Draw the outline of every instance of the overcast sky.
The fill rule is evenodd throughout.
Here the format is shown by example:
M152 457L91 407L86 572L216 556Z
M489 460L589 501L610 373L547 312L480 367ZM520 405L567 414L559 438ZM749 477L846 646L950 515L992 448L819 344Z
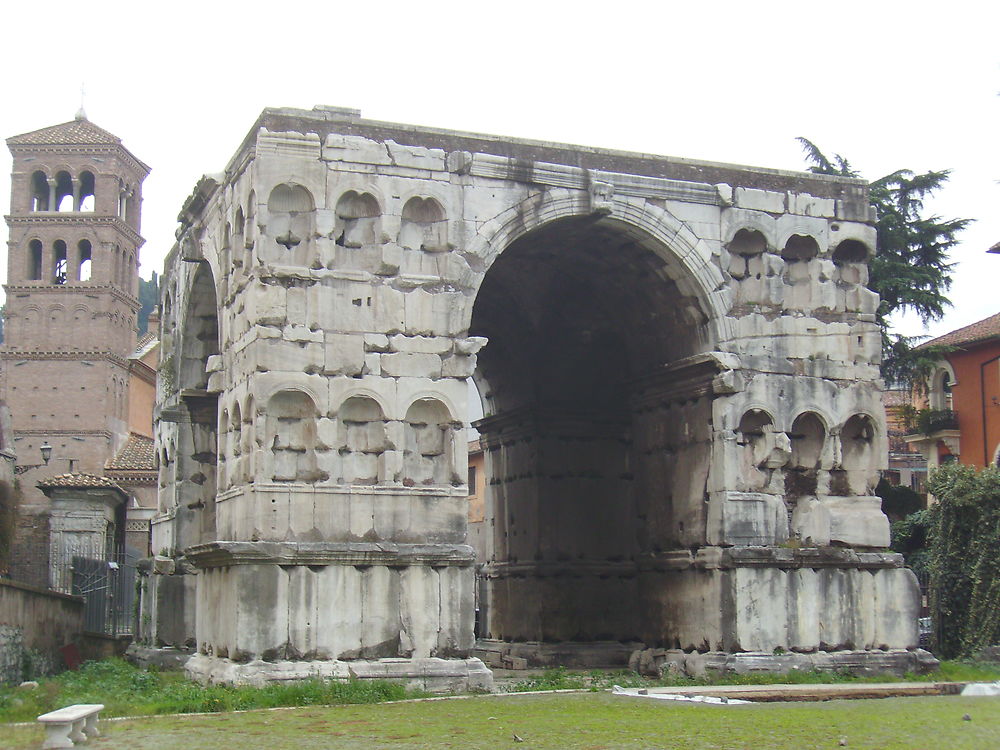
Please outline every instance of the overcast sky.
M1000 311L1000 256L984 252L1000 239L999 133L1000 49L996 42L999 8L987 2L751 2L565 3L307 2L67 2L5 3L0 38L0 135L7 137L72 119L84 83L88 119L121 137L128 148L153 168L144 185L142 275L161 270L181 204L201 174L222 170L263 107L326 104L359 108L366 118L785 169L804 168L796 136L806 136L829 153L842 153L870 180L900 168L953 170L950 184L929 207L942 216L976 218L957 251L952 311L928 332L937 335ZM903 320L899 329L912 335L922 331L918 321ZM0 178L0 203L9 206L9 181ZM4 148L1 167L9 174L10 156Z

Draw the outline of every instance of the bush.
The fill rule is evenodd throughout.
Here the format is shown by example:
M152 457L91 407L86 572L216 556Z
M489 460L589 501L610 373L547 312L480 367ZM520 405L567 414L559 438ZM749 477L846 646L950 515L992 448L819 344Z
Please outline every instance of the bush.
M1000 469L993 466L977 472L975 467L955 463L938 468L929 477L928 488L938 501L931 511L929 564L932 614L938 655L944 658L973 655L1000 639Z

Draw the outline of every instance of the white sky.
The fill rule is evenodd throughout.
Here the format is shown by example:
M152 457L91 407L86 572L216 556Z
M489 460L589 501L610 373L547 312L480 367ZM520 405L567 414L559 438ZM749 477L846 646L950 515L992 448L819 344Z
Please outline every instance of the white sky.
M360 108L363 116L375 119L786 169L805 168L795 136L806 136L828 153L841 152L870 180L900 168L954 170L950 184L929 207L942 216L975 218L957 250L952 312L928 331L935 336L1000 311L1000 256L984 252L1000 239L999 97L1000 51L995 41L1000 9L988 2L646 2L367 2L159 2L5 3L0 28L0 135L7 137L72 119L85 82L88 118L119 136L153 170L144 187L142 273L148 279L172 244L176 215L200 174L221 171L264 106L338 105ZM0 177L0 205L9 206L9 181ZM899 330L919 334L919 321L905 320ZM9 174L10 154L3 148L0 169Z

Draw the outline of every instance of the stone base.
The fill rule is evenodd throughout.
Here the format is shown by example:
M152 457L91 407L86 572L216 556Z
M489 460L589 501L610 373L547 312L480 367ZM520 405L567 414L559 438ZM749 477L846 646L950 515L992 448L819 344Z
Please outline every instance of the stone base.
M126 651L125 658L130 662L146 670L152 666L162 671L179 671L184 669L186 663L193 655L195 651L168 647L157 648L133 643Z
M643 643L610 641L545 643L541 642L510 642L486 639L478 639L473 653L491 667L500 668L517 668L518 660L525 660L525 667L553 667L560 666L572 668L624 668L628 665L631 654L642 647Z
M667 673L684 674L695 678L710 674L745 674L759 672L782 674L813 671L847 672L854 675L871 676L885 674L902 676L908 673L926 673L938 668L939 662L931 653L921 649L902 649L859 651L844 651L780 654L757 652L727 653L723 652L689 653L679 650L646 649L634 651L629 661L629 668L651 677L660 677Z
M281 661L269 662L258 660L245 663L236 663L229 659L196 654L185 663L185 671L188 677L204 684L263 685L267 683L315 678L344 680L353 679L380 679L400 682L411 688L437 693L457 693L475 691L493 691L493 674L479 658L455 659L425 658L389 658L367 661L316 660L312 661Z

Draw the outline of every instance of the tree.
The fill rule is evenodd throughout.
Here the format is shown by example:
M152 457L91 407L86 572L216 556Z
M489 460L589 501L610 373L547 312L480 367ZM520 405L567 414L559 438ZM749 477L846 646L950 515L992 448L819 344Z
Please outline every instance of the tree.
M154 270L151 280L147 281L139 278L139 295L140 309L138 315L137 327L140 335L146 334L148 327L148 318L150 314L159 301L158 276Z
M917 383L941 355L943 350L913 349L919 337L906 337L890 332L889 318L894 312L914 311L924 323L940 319L951 304L947 296L951 283L952 264L948 262L949 251L958 243L957 235L972 222L968 219L943 219L937 216L923 216L924 200L945 185L950 175L949 169L918 174L903 168L869 183L870 197L876 209L877 252L870 264L869 287L881 296L876 318L882 331L883 351L883 374L890 382ZM844 158L836 153L831 160L809 139L797 138L805 151L809 172L859 178L861 174Z

